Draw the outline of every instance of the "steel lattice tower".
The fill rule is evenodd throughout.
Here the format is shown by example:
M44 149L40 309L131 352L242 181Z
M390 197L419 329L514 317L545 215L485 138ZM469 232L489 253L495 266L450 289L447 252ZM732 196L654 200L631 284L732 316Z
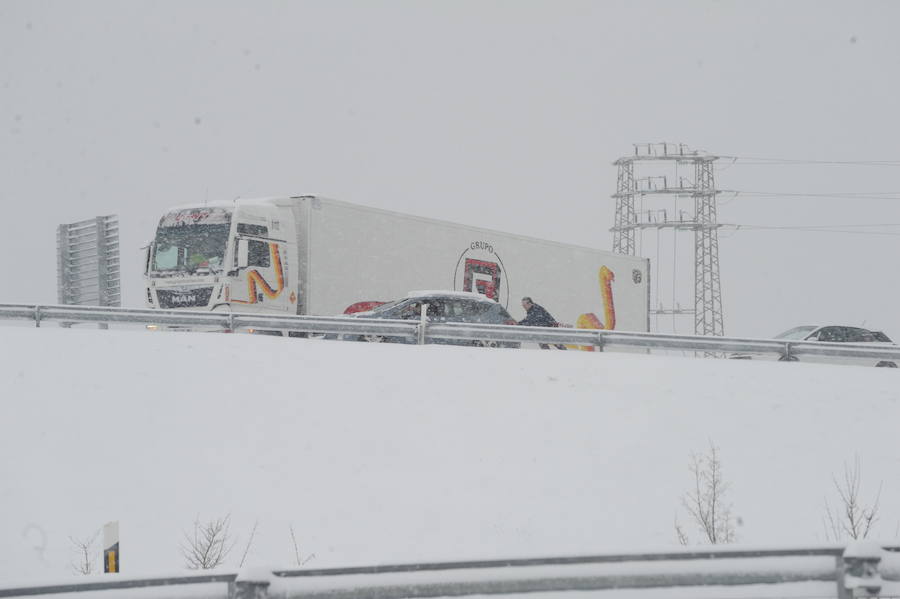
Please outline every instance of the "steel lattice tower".
M694 310L653 310L654 313L693 313L695 334L724 336L722 297L719 270L716 199L718 192L715 185L714 164L718 157L690 150L684 144L656 144L635 144L633 155L620 158L614 162L618 169L616 193L612 196L616 201L615 226L610 230L614 233L613 252L631 255L635 254L635 231L646 228L670 228L676 231L694 231ZM682 214L670 219L664 210L662 219L654 217L649 211L646 216L635 211L635 198L651 195L690 196L694 201L694 212L685 219ZM676 185L669 185L667 176L635 178L635 163L654 163L658 166L671 166L692 168L694 181L678 179Z
M615 196L616 202L616 208L613 252L631 255L635 255L635 228L627 226L636 222L636 215L634 205L635 186L634 175L634 164L632 160L621 159L615 162L618 166L617 189Z
M713 164L717 157L706 156L695 161L695 186L694 197L696 225L694 229L695 241L694 327L695 333L705 335L724 335L721 286L719 272L716 193Z

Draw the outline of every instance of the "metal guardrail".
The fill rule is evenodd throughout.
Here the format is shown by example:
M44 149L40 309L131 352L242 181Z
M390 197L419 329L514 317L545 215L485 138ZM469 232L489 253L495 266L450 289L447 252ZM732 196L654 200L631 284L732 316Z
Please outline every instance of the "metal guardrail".
M482 561L447 562L301 570L264 570L171 577L139 578L106 575L88 581L46 586L0 588L0 597L16 597L165 586L167 598L197 596L190 587L202 583L227 583L220 590L207 590L203 596L225 599L264 599L268 597L291 599L395 599L618 589L636 589L756 585L778 585L824 581L833 590L820 596L847 599L880 595L885 582L900 582L900 554L891 554L899 549L860 541L846 547L838 546L773 550L709 549L666 553L601 555Z
M220 583L233 584L237 577L237 573L214 573L171 577L141 578L106 576L101 581L98 576L91 580L72 583L40 586L0 588L0 597L17 597L51 595L64 593L132 589L152 587L160 587L191 586L199 584ZM229 596L223 592L223 597Z
M337 316L333 317L250 314L243 313L48 305L0 304L0 319L33 321L39 327L43 322L78 323L123 323L212 330L254 329L344 336L376 336L400 338L412 343L445 340L480 342L560 344L591 347L599 351L607 349L642 349L716 353L775 354L788 361L800 356L861 358L900 363L900 346L663 334L636 332L564 328L528 327L466 323L434 323L426 321L388 320Z

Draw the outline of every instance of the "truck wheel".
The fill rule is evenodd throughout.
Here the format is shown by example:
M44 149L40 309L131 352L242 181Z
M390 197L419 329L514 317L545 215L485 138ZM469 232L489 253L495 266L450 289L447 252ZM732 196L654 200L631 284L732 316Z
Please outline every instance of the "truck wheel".
M877 362L876 367L878 367L897 368L898 366L895 362L891 361L882 361L878 363Z
M381 343L385 341L384 336L378 335L363 335L359 338L363 341L377 343Z
M473 346L482 347L488 347L495 348L499 347L499 343L497 341L487 340L477 340L473 342Z

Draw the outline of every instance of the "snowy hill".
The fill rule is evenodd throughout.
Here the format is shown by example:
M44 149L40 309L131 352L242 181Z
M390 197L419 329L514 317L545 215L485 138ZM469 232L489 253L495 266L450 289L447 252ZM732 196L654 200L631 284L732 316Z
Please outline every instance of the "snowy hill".
M376 345L236 335L159 333L3 327L0 340L3 419L0 423L0 579L64 577L76 556L69 537L85 538L109 520L120 521L123 572L131 574L181 568L180 543L194 521L230 515L237 545L228 564L236 566L255 521L259 523L247 563L290 566L293 560L292 525L303 554L315 553L314 566L615 551L675 547L674 519L691 528L679 500L693 482L688 469L691 454L718 445L742 543L761 545L824 543L824 501L834 495L832 480L857 455L862 465L862 498L873 497L882 482L879 538L895 538L900 517L900 380L895 370L765 362L719 361L623 354Z

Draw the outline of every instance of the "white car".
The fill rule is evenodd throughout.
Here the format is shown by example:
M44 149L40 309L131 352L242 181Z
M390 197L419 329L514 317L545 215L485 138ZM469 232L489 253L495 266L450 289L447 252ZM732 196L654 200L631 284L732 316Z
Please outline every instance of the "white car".
M774 339L787 340L839 343L860 343L897 347L883 332L869 330L858 327L831 325L821 326L807 325L795 327L775 336ZM861 365L897 368L897 363L890 360L879 360L868 358L862 358L827 356L804 356L802 360L827 363ZM737 353L728 356L733 359L774 359L785 360L784 356L777 358L770 356L759 356L746 353ZM798 357L792 356L789 361L799 361Z

